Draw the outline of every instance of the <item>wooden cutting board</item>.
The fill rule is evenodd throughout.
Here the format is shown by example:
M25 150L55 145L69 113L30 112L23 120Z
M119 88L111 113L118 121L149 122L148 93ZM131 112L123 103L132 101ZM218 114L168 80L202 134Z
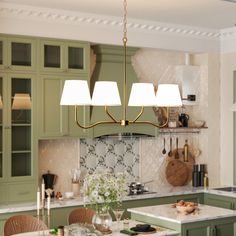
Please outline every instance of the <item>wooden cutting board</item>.
M188 182L192 180L192 176L193 166L195 163L195 159L193 154L189 151L188 154L189 160L188 162L184 162L184 159L183 148L179 148L178 151L179 155L179 159L175 159L175 154L177 150L175 149L173 150L172 155L171 157L167 156L166 159L167 163L166 166L166 170L165 172L167 181L172 185L175 186L182 186L188 184ZM178 168L181 168L181 170L178 170ZM181 162L182 164L179 163ZM169 164L170 163L171 163L173 164ZM186 178L187 175L187 180Z
M165 172L167 181L173 186L181 186L185 185L189 177L189 174L188 167L185 163L180 160L176 159L169 161L166 167L166 171Z

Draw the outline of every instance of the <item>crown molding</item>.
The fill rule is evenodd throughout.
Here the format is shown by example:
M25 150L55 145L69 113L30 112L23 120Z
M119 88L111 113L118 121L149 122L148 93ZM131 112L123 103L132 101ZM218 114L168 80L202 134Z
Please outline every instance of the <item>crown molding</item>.
M62 21L67 24L73 23L78 24L92 24L98 26L104 26L104 25L121 28L122 26L122 18L114 17L113 16L99 15L87 13L69 11L61 10L46 8L41 8L28 6L19 4L15 4L1 3L0 10L0 17L6 16L9 17L23 17L32 18L43 21L47 20L61 23ZM156 32L176 34L180 35L198 37L202 37L212 39L219 38L220 34L218 30L207 29L174 24L167 24L158 22L148 21L143 21L136 19L130 19L127 25L128 28L132 30L143 30Z
M93 42L94 38L99 43L121 44L120 36L122 33L122 17L118 17L71 11L55 9L35 7L18 4L1 3L0 10L0 33L16 34L49 37L60 37L74 39L85 40ZM144 47L156 47L165 49L180 50L203 52L204 51L219 51L219 40L221 37L221 32L218 30L202 28L173 24L169 24L158 22L129 18L127 23L129 41L133 46ZM60 24L61 32L55 28ZM113 36L108 35L113 33Z

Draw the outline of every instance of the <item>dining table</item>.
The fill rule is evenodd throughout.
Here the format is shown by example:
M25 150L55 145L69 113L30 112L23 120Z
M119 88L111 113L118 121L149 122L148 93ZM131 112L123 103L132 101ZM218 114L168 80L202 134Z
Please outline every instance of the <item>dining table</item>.
M153 236L170 236L179 235L179 233L173 230L161 227L154 226L152 226L156 228L156 232L151 234ZM115 221L114 220L111 227L112 233L108 235L117 236L123 236L127 235L120 232L120 230L124 229L124 223L125 222L121 221L118 223ZM23 233L12 235L13 236L51 236L54 234L50 234L50 231L52 230L46 230L42 231L39 231ZM132 220L128 220L129 228L136 226L138 224L144 224L141 222L136 221ZM76 236L80 236L79 234ZM148 236L150 234L149 232ZM141 234L144 235L146 234Z

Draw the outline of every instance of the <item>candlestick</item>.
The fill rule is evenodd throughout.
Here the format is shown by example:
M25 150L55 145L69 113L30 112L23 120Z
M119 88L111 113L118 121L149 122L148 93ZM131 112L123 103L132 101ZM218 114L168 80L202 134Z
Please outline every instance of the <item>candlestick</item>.
M44 208L45 194L45 185L43 177L42 179L41 189L42 195L41 194L42 202L42 208Z
M50 203L51 199L50 195L48 195L47 200L47 208L48 216L50 216Z
M40 189L38 186L37 195L37 214L39 217L40 213Z

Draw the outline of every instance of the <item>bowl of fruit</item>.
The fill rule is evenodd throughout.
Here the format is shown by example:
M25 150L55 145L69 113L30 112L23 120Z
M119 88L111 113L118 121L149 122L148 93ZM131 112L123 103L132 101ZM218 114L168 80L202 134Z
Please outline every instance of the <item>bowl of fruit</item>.
M179 213L187 215L188 214L192 213L196 210L198 209L198 203L192 202L182 200L172 205L172 207L176 208Z

